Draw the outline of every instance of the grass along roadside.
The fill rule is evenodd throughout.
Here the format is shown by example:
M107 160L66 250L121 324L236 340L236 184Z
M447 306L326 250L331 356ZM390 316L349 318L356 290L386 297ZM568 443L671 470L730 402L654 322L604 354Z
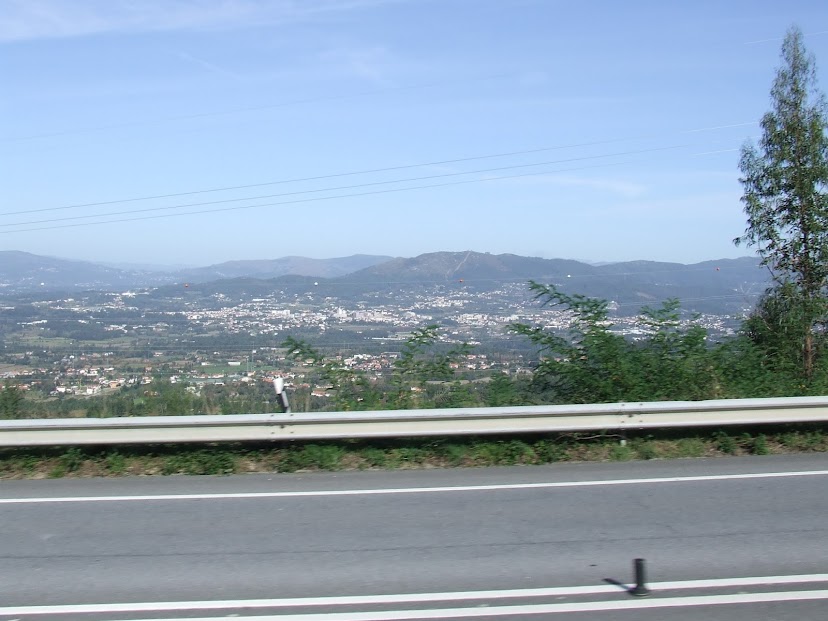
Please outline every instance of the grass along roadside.
M0 479L32 479L74 477L158 475L223 475L247 473L419 468L473 467L546 464L557 462L618 461L707 457L731 455L760 455L817 452L828 452L828 435L823 427L798 425L771 429L734 431L706 430L692 433L673 431L628 434L624 437L614 434L568 434L498 437L401 439L269 444L265 445L198 445L123 446L116 448L90 448L0 449Z

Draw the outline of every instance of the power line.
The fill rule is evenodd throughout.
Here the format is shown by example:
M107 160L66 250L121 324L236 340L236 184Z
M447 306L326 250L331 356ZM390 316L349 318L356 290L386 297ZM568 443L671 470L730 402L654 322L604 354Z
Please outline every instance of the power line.
M179 197L276 185L324 180L343 177L386 172L416 168L522 155L574 148L602 145L633 140L645 139L675 134L652 134L617 138L595 141L542 147L531 149L432 161L420 163L321 175L211 188L164 194L149 195L104 201L74 204L62 206L0 213L0 217L15 215L73 209ZM680 134L692 134L758 124L755 122L749 122L690 129L675 133Z
M166 211L190 207L223 204L251 200L301 195L393 184L492 172L578 161L624 156L683 148L689 145L676 145L672 146L605 154L498 167L450 173L445 173L400 179L314 189L275 194L226 199L195 203L187 203L177 205L107 213L103 214L95 214L1 224L0 227L11 227L35 224L58 222L151 212Z
M744 42L743 45L749 45L768 42L783 41L785 37L775 37L769 38L749 41ZM821 30L823 31L818 31L806 33L802 33L804 37L821 35L824 34L828 34L828 30Z
M124 218L69 224L60 224L51 226L27 228L12 230L0 230L0 235L13 233L28 232L127 222L196 215L269 207L317 202L384 194L462 185L543 175L601 167L622 165L634 162L634 159L620 162L591 166L560 169L484 178L388 189L320 197L239 206L200 210L181 213L172 213ZM59 219L40 221L44 223L58 221ZM106 217L110 214L101 214L93 217ZM666 147L658 150L669 149L678 147Z
M549 147L476 156L381 168L289 179L197 190L159 195L154 195L89 203L83 203L64 206L7 212L0 214L4 216L91 207L178 197L209 193L246 189L266 186L324 180L349 176L353 176L448 164L529 154L587 146L592 146L622 141L626 139L609 140Z

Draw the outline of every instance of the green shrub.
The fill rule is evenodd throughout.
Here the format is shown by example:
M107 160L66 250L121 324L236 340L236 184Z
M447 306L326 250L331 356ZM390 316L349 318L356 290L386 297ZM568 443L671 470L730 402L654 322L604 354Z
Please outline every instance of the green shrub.
M60 458L60 464L66 472L74 472L80 469L85 460L85 455L79 448L74 447L67 450Z
M341 446L310 444L303 447L291 447L285 453L278 465L278 470L284 472L294 472L298 470L315 469L330 471L341 469L341 460L345 453Z
M638 459L649 460L659 457L658 450L656 444L649 440L642 440L644 441L635 442L632 447Z
M631 447L626 445L616 444L610 450L609 459L613 461L627 461L633 458L633 452Z
M693 458L703 456L707 450L707 446L703 439L697 438L682 438L676 441L675 446L676 447L675 454L678 457Z
M458 466L466 462L469 457L469 448L467 445L449 444L439 447L439 454L452 466Z
M819 431L812 431L801 434L802 439L801 442L801 448L808 450L817 450L824 446L825 440L825 436Z
M126 460L124 456L117 451L112 451L106 455L104 462L107 470L110 474L116 475L124 473L126 469Z
M65 465L61 463L58 463L51 469L48 475L49 478L60 478L64 477L67 473L67 469Z
M738 452L739 446L736 440L725 432L721 431L717 431L713 435L716 447L721 452L727 454L734 455Z
M753 439L751 450L752 454L757 455L766 455L770 453L770 450L768 446L766 437L764 434L760 434Z
M381 468L385 467L388 461L386 451L378 448L371 447L367 447L359 450L359 456L368 463L371 467Z
M530 446L520 440L512 440L510 441L482 442L474 445L471 452L473 459L480 465L512 465L524 463L532 463L536 460L535 453Z
M430 456L430 452L425 449L417 447L402 447L391 450L389 457L391 462L397 464L420 464L428 460Z
M235 454L225 451L212 451L208 449L168 456L162 464L161 471L164 475L180 474L195 475L227 475L235 473L237 467Z
M551 463L565 460L567 457L567 446L551 439L537 441L534 445L533 449L537 462L542 463Z
M43 463L43 458L37 455L27 454L12 459L8 469L10 470L16 467L19 468L28 474L32 473Z

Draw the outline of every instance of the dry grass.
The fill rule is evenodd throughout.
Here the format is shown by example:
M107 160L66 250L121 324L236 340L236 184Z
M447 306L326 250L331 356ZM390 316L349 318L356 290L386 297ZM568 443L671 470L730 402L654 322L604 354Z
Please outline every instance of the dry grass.
M828 452L828 434L815 427L797 427L756 433L715 431L681 436L677 432L631 436L625 439L614 435L585 436L581 435L457 439L393 440L370 442L331 442L251 447L240 445L137 447L122 447L118 449L51 449L35 450L7 449L0 451L0 479L36 479L70 477L95 477L293 472L297 471L411 469L546 464L556 462L592 462L710 457L730 455L755 455Z

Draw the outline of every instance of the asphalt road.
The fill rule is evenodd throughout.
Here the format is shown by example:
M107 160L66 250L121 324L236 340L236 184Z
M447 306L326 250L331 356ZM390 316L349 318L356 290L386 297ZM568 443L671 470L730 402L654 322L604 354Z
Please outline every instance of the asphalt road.
M452 618L534 619L560 616L572 621L591 619L731 619L826 619L828 613L828 455L600 464L555 465L547 467L317 474L28 481L0 482L0 619L140 619L219 618L236 615L292 621ZM645 557L654 595L648 598L633 598L624 589L632 579L632 560Z

